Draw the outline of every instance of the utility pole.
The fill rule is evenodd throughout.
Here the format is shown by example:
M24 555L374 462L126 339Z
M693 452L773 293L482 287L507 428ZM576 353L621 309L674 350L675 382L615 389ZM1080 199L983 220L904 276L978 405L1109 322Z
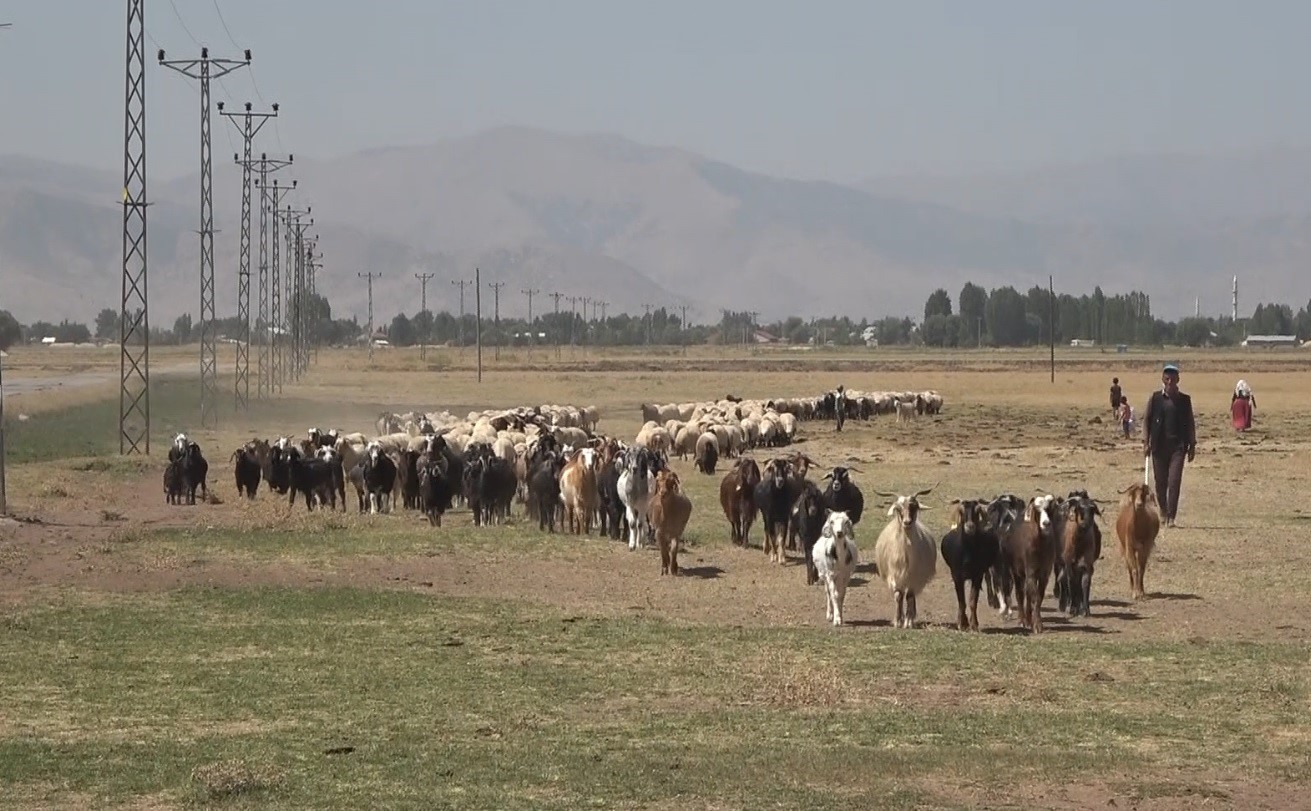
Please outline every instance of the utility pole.
M357 273L357 277L367 279L368 297L368 354L370 363L372 363L373 357L374 329L373 310L373 285L372 283L374 278L381 278L382 274L370 272L368 273Z
M270 370L271 384L276 387L277 393L281 395L286 373L286 356L285 351L288 333L285 327L283 312L284 299L282 293L284 285L280 275L279 224L281 218L279 214L283 197L297 187L297 181L293 180L291 186L280 186L276 177L269 192L269 204L273 212L271 243L271 292L272 302L270 318L271 365ZM287 310L290 311L290 269L287 270L286 287L288 293L285 299Z
M1054 328L1055 306L1053 276L1049 274L1049 316L1048 323L1050 354L1051 383L1054 384L1055 374L1054 335Z
M553 339L555 344L556 358L559 361L561 349L560 344L560 331L558 318L560 310L559 303L564 294L557 292L546 294L554 300L555 327Z
M287 280L289 289L287 314L292 337L292 354L291 375L298 381L305 370L306 349L305 329L307 312L305 278L304 247L304 235L306 230L313 225L313 218L301 219L311 214L312 206L300 211L287 206L284 212L284 220L288 227L289 256L294 264L288 269Z
M459 303L459 320L457 324L457 330L460 352L462 355L464 350L463 325L465 311L464 306L464 293L466 285L472 284L467 280L460 279L456 280L452 280L451 284L458 285L460 290Z
M588 307L592 300L590 297L581 297L582 309L582 316L583 322L582 340L584 347L584 351L586 354L589 343L590 322L588 318Z
M120 373L119 426L120 454L149 453L150 416L149 395L149 326L147 288L147 229L144 22L144 0L127 0L125 89L122 260L122 278L120 318Z
M575 326L577 317L576 314L577 303L581 300L581 297L575 296L565 296L571 305L571 312L570 336L571 352L576 346L576 330Z
M427 282L437 274L433 273L415 273L414 275L421 283L421 313L427 313L426 300L426 292ZM426 360L426 334L420 335L421 345L421 360ZM429 316L427 324L431 325L431 319Z
M260 192L260 214L258 296L258 315L256 322L261 331L257 370L257 399L266 399L272 393L270 352L271 338L269 274L269 246L270 232L268 219L269 215L270 190L268 184L268 175L292 164L295 156L289 155L286 160L268 158L267 153L261 153L259 160L253 162L260 176L254 181Z
M311 300L317 299L317 270L323 266L322 262L317 261L323 257L321 252L316 253L318 234L306 249L306 263L308 278L308 286ZM309 312L310 326L307 332L310 339L306 352L307 367L310 360L309 350L313 349L313 362L317 364L321 333L319 328L321 324L321 308L313 307Z
M652 304L645 303L641 305L645 311L644 320L646 323L646 343L649 347L651 343L651 336L652 332L651 325L651 310L653 306Z
M162 66L199 81L200 89L200 271L200 427L217 428L217 373L215 323L213 248L213 223L210 90L210 79L219 79L236 70L251 65L251 50L244 50L244 61L224 59L210 59L207 48L202 47L199 60L166 60L164 49L158 49L158 62Z
M539 289L522 289L521 293L527 297L528 309L527 323L528 325L529 353L531 356L531 348L535 340L535 331L533 319L532 302L534 296L541 292Z
M681 314L680 317L680 336L684 355L687 355L688 334L687 329L688 328L686 319L687 305L679 305Z
M278 104L273 103L271 112L253 112L251 102L245 103L243 112L225 111L223 101L217 104L220 116L228 117L241 133L243 140L243 153L234 156L234 162L242 167L242 206L240 240L240 258L238 282L238 317L243 333L236 346L235 400L237 412L247 411L249 396L249 368L250 319L249 310L250 286L250 242L252 166L251 151L253 139L267 122L277 116Z
M499 322L499 292L506 284L506 282L493 282L488 284L494 293L494 315L495 347L495 359L499 361L500 355L500 348L502 343Z
M475 270L475 278L473 282L475 293L476 319L476 341L477 363L477 382L481 384L482 376L482 342L481 319L481 296L480 271L477 267Z
M758 315L758 311L748 311L751 317L748 329L744 331L744 346L749 346L749 336L755 331L757 323Z
M602 335L605 325L605 313L608 302L602 301L595 301L593 307L599 307L601 311L601 318L596 324L596 335L595 340L597 346L601 345Z

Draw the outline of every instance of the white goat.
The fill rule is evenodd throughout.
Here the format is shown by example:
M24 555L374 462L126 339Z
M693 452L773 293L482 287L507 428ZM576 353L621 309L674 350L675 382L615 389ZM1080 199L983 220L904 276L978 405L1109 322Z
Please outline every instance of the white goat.
M812 550L812 560L826 591L826 617L835 627L843 624L842 612L847 586L858 562L858 548L855 540L853 524L846 512L831 512L823 526L820 538Z
M883 577L894 594L897 608L895 627L912 628L917 617L917 596L936 574L937 541L918 520L919 513L923 508L917 499L930 493L933 487L910 496L899 496L883 493L876 493L881 496L895 499L887 513L891 519L879 535L875 547L875 559L878 572Z

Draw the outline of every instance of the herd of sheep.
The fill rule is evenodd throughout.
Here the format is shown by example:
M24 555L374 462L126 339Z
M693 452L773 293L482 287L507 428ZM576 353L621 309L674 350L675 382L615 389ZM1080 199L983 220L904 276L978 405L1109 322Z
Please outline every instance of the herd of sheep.
M748 546L757 517L764 527L763 548L772 561L784 562L792 550L805 562L807 584L825 583L827 619L841 626L846 587L860 559L856 531L864 512L864 495L851 477L852 468L835 467L815 482L808 475L815 463L803 452L784 453L760 463L748 451L786 446L795 440L801 421L897 415L898 419L940 413L943 399L934 392L860 393L837 390L818 397L747 400L730 396L718 401L641 406L643 424L631 444L597 432L601 414L593 407L546 405L469 413L465 418L442 412L379 415L374 436L313 428L302 439L253 440L232 453L237 489L253 499L261 483L293 504L300 494L308 508L347 509L346 482L354 487L360 512L391 512L396 506L421 512L435 526L457 501L468 507L476 525L506 522L516 498L542 530L590 534L593 524L611 539L626 538L631 550L652 542L660 549L662 574L679 574L678 555L693 506L669 460L693 456L697 471L713 476L719 459L735 457L718 490L733 544ZM1005 616L1017 609L1022 626L1041 633L1040 607L1050 580L1063 611L1087 616L1094 564L1101 556L1100 505L1084 491L1021 498L1005 494L989 501L950 501L948 530L939 540L920 520L931 488L907 495L881 493L888 520L873 545L874 568L894 595L897 627L915 626L918 598L935 575L939 554L951 572L962 629L978 630L977 601L985 585L989 602ZM1116 528L1135 598L1142 595L1142 577L1160 524L1153 494L1139 484L1124 493ZM198 445L181 434L174 441L164 479L170 503L204 485L207 467Z

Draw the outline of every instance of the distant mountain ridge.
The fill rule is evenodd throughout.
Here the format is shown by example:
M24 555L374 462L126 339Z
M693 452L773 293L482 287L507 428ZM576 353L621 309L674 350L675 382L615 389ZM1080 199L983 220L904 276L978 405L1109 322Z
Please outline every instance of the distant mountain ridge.
M1245 310L1260 300L1300 304L1309 296L1305 269L1311 261L1311 152L1290 150L1217 157L1137 157L1015 174L960 178L892 178L842 184L773 178L675 148L645 146L614 135L567 135L508 126L427 146L372 149L333 160L304 159L278 177L299 178L313 209L326 266L318 281L339 316L366 313L360 269L384 274L374 285L376 319L417 310L418 270L439 274L428 290L430 309L457 309L459 289L446 282L481 271L484 282L503 280L502 314L524 312L523 288L606 300L611 313L686 304L697 321L718 320L720 308L758 311L763 320L788 315L917 316L934 287L956 293L964 282L1025 289L1055 274L1057 287L1081 294L1099 283L1108 293L1140 289L1152 296L1154 311L1169 318L1191 313L1197 295L1207 311L1227 311L1229 278L1240 274ZM118 306L121 262L119 184L112 173L11 156L0 158L0 276L7 307L22 320L91 319L100 308ZM197 179L194 175L150 185L150 290L153 320L160 326L198 308ZM215 164L217 310L235 314L240 173L234 167Z

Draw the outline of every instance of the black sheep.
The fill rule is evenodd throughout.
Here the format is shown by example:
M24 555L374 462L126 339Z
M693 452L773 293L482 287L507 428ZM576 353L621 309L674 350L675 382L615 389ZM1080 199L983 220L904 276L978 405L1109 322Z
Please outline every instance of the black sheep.
M786 559L785 546L788 534L790 509L793 503L793 489L790 483L790 465L786 459L776 458L766 464L762 471L762 479L755 489L754 496L764 524L765 539L764 548L771 561L776 560L781 563Z
M289 506L294 504L298 493L303 495L308 511L313 509L313 501L317 497L321 504L330 504L335 510L337 495L334 478L333 465L319 458L305 456L298 451L292 451L288 457L290 488ZM335 465L339 470L341 465Z
M379 512L390 511L391 506L390 501L397 477L397 466L389 454L385 453L379 445L373 444L368 447L362 462L365 488L370 512Z
M234 463L234 478L238 494L247 496L251 500L255 499L262 475L260 464L253 451L247 447L243 447L235 451L231 458Z
M999 540L988 515L988 506L985 502L969 500L965 501L955 500L950 514L951 528L941 540L941 554L951 573L958 602L958 625L961 630L978 630L977 606L980 589L986 575L999 560ZM969 598L969 615L967 620L965 585L968 581L971 587Z
M560 506L560 491L559 478L563 465L563 460L553 453L549 453L540 458L536 466L531 470L529 480L529 515L537 517L540 529L554 533Z
M621 454L617 454L602 466L596 476L601 526L601 534L615 540L628 531L626 524L626 512L618 491L618 483L624 458Z
M180 461L170 461L166 466L163 476L163 485L166 496L166 503L172 505L181 505L183 496L183 481Z
M450 509L455 489L455 484L450 477L450 466L445 456L440 453L422 454L416 465L419 487L419 505L433 526L440 526L443 513Z

